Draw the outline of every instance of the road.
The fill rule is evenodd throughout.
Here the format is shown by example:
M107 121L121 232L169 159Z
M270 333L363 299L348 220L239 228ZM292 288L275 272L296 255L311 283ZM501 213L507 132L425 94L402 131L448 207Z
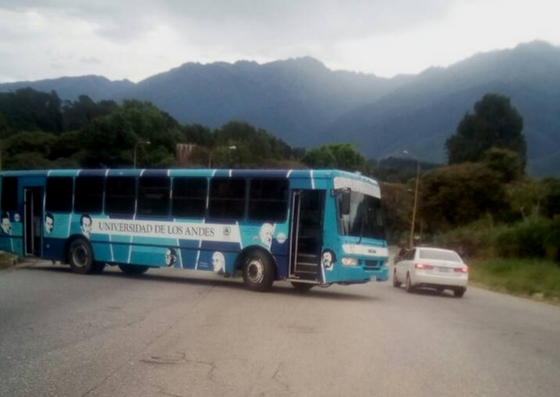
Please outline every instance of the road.
M125 277L117 269L111 269L98 276L73 275L66 267L37 262L0 272L0 396L311 396L516 396L531 397L558 396L560 392L560 308L470 287L463 299L428 292L411 294L384 283L314 289L306 294L296 293L288 283L276 282L271 293L261 294L247 291L239 279L214 279L209 275L172 269L153 270L138 278Z

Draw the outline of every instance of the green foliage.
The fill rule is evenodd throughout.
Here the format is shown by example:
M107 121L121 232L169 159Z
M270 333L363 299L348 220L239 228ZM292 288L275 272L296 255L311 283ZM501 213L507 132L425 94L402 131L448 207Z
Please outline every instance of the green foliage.
M493 259L479 260L469 263L470 267L470 280L476 283L483 284L493 289L521 295L547 298L560 299L560 268L557 263L546 261L531 259Z
M497 237L506 226L501 225L495 226L493 218L489 213L476 221L467 225L455 228L441 234L437 235L435 243L440 246L455 250L462 253L463 256L468 258L475 257L490 257L494 255L494 250L495 242Z
M328 144L312 150L308 151L303 158L302 162L311 168L335 168L352 172L358 171L363 172L368 172L369 167L365 158L350 144L346 143L340 144Z
M27 152L34 152L45 157L49 157L53 146L57 140L56 136L49 133L36 131L38 132L23 132L13 135L4 141L4 152L8 157Z
M138 166L169 166L174 163L175 145L180 137L180 132L176 121L153 105L148 103L136 101L125 101L116 111L109 115L94 119L92 123L88 124L81 134L85 148L87 152L83 160L85 167L120 167L133 164L135 151Z
M549 178L542 181L542 185L544 189L544 194L543 211L544 215L550 218L554 217L556 215L560 215L560 179Z
M87 95L80 95L77 101L71 102L66 102L63 106L63 123L65 131L71 131L83 128L95 119L99 117L106 116L117 110L118 106L114 101L102 101L98 103L93 102Z
M496 239L496 254L501 257L508 258L546 258L552 260L558 260L558 243L560 236L560 217L553 220L545 219L538 219L519 223L506 229L499 233Z
M455 164L481 161L487 151L494 147L509 149L518 154L521 160L524 169L526 161L526 142L522 133L523 127L523 119L519 113L511 104L509 98L496 94L487 94L475 104L475 114L467 113L457 127L457 132L446 141L446 146L449 164Z
M519 213L525 221L530 218L535 219L539 217L542 204L545 199L546 190L544 185L538 181L527 178L507 185L507 196L509 204L513 211Z
M482 160L489 168L500 174L503 183L508 183L520 179L524 173L524 164L519 154L509 149L492 147L484 153Z
M264 130L257 129L245 122L234 121L226 124L219 129L215 131L214 142L214 146L208 151L212 153L212 167L243 167L248 168L261 167L271 160L275 160L292 159L292 152L290 147L283 141L276 138ZM228 149L235 146L234 150Z
M416 177L417 169L417 160L407 157L387 157L377 161L373 160L368 161L373 168L372 172L378 180L389 182L405 182ZM440 167L443 165L439 164L431 163L420 161L420 165L421 173Z
M488 212L497 213L506 206L504 188L500 181L499 175L481 163L466 163L459 165L455 165L430 171L423 176L420 185L420 207L419 216L427 223L429 231L434 232L451 227L455 227L468 224L480 218Z
M0 113L8 122L8 126L3 128L6 134L12 134L18 131L41 131L58 133L63 130L62 121L61 102L56 92L46 93L36 91L30 88L26 88L7 93L0 93Z

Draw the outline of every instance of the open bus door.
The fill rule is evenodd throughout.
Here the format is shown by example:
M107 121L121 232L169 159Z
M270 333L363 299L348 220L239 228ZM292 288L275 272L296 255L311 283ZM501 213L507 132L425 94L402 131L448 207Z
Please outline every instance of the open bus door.
M323 241L323 223L325 199L325 191L321 190L297 190L292 193L291 237L290 260L290 279L322 283L322 273L320 264Z
M42 243L41 245L43 230L42 226L43 212L43 188L39 187L27 187L23 186L24 198L23 225L24 249L24 256L35 256L40 257L42 254Z

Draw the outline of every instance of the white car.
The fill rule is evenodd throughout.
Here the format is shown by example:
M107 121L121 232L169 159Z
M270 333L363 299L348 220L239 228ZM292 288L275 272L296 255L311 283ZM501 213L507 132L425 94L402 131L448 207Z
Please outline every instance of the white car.
M395 264L393 274L393 286L399 288L403 282L405 284L407 292L411 292L416 288L432 288L440 292L446 289L451 289L456 297L462 297L466 291L469 270L467 266L455 251L443 249L422 247L418 247L410 250Z

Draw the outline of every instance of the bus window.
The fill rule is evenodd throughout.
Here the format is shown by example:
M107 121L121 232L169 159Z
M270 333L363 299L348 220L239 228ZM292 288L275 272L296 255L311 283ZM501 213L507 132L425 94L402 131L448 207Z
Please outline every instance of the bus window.
M136 178L132 177L107 177L106 186L105 209L105 213L109 215L117 214L126 215L130 215L134 214L135 208L135 201L136 191L135 193Z
M286 217L288 205L288 181L285 179L252 179L250 183L249 206L248 219L256 221L284 221Z
M104 177L98 176L78 176L76 179L75 196L74 211L80 213L98 214L102 212L103 206Z
M139 179L138 198L138 208L137 213L140 215L144 215L165 216L169 214L170 200L170 182L169 178L153 177L142 177Z
M244 217L245 207L245 192L246 180L243 178L215 178L211 180L210 188L209 207L209 215L211 218L226 219L239 219Z
M46 212L64 212L68 213L72 211L73 195L73 177L48 177L46 185Z
M17 193L18 181L16 177L2 177L2 182L1 209L4 211L17 211Z
M173 181L172 217L204 218L206 207L207 187L208 183L206 178L200 178L176 177Z

